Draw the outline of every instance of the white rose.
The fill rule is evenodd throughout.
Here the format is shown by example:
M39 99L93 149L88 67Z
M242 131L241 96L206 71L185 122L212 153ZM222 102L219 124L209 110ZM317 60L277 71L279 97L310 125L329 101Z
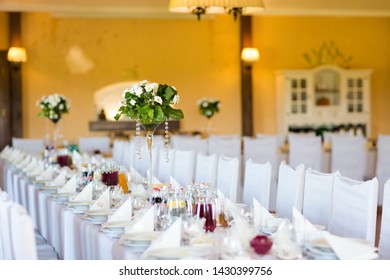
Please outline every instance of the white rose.
M130 103L133 107L136 103L136 101L132 99L131 98Z
M209 105L207 101L205 101L202 103L202 107L206 108L207 106L208 108L208 104Z
M157 94L159 86L159 84L157 83L152 83L153 89L153 95Z
M152 92L154 88L153 84L148 84L145 86L145 90L148 92Z
M135 92L135 95L138 97L140 97L143 92L143 89L140 87L138 87Z
M179 94L175 95L172 101L173 104L178 104L179 102L179 95L177 95Z
M155 96L154 98L154 102L161 104L163 103L161 102L163 102L161 97L159 96Z
M60 104L59 107L60 110L63 110L64 109L64 105L62 104Z
M140 85L144 85L148 83L148 81L146 80L144 80L139 83Z
M213 113L209 110L206 110L205 113L207 116L211 116L212 114Z

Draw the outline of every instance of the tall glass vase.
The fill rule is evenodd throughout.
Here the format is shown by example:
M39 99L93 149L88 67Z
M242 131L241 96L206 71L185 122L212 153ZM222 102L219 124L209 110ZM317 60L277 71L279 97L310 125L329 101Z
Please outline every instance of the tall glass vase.
M146 132L146 136L148 153L149 164L148 183L148 193L151 195L153 187L153 154L153 136L156 129L161 123L161 122L157 123L150 123L146 124L142 123L141 124L144 128Z

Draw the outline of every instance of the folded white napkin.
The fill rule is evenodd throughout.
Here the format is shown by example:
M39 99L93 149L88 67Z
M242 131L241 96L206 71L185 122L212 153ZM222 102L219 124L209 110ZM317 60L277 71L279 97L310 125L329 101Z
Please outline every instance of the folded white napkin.
M219 189L217 189L217 194L220 201L222 201L223 204L225 208L225 210L229 210L229 209L234 211L239 212L239 210L236 204L232 202L229 198L225 197L225 196L221 190Z
M131 220L132 216L132 197L130 196L113 214L108 220L108 222L118 221L122 221Z
M154 215L155 209L154 207L150 207L140 218L136 220L134 224L130 227L127 227L125 231L126 233L135 232L150 232L154 231Z
M44 172L37 176L36 179L38 181L47 181L52 180L53 174L54 174L54 170L53 166L50 165L45 171L44 169Z
M19 169L22 169L28 165L30 163L31 159L31 155L26 155L28 156L24 157L24 159L15 166Z
M83 159L81 154L78 151L74 150L72 152L72 162L76 165L80 163L82 163L82 159Z
M136 170L132 167L130 169L131 177L131 181L134 182L138 183L142 182L143 178L143 176Z
M293 223L295 231L296 236L296 240L298 244L302 245L305 243L305 239L308 235L309 234L315 232L319 232L319 230L311 223L294 207L293 208Z
M44 164L43 162L39 162L37 166L30 172L27 175L30 177L35 177L41 174L42 172L43 174L44 168Z
M99 165L102 161L102 160L95 156L92 156L90 160L91 163L97 165Z
M58 188L58 193L75 193L77 188L77 175L73 175L65 184L64 186L59 189Z
M153 241L146 251L142 254L141 258L143 258L147 257L148 253L152 250L167 248L171 248L180 247L181 241L181 218L178 218L172 225L155 240Z
M324 233L326 239L333 250L337 256L341 260L368 260L377 258L378 256L376 252L377 248L370 245L368 242L366 243L356 239L346 238L330 234L328 231Z
M171 176L170 177L170 183L172 188L175 189L180 189L182 187L180 183L175 179Z
M110 189L108 187L102 194L95 202L90 208L90 210L99 210L97 209L103 210L110 209L110 197L109 193Z
M10 145L6 145L0 153L0 157L3 158L4 158L8 155L11 150L12 152L12 149L8 146Z
M27 174L34 170L38 165L38 161L35 158L31 158L33 159L22 169L23 172Z
M67 172L66 170L62 170L52 181L47 183L46 185L49 186L64 186L66 182L66 176Z
M7 159L11 162L13 163L22 153L20 150L15 150L16 149L12 150L12 151Z
M93 190L93 182L91 182L87 184L83 189L72 201L88 201L92 200Z
M274 219L274 216L267 210L266 210L256 198L253 198L254 224L255 229L259 229L261 227L266 227L267 225L267 221L271 219Z

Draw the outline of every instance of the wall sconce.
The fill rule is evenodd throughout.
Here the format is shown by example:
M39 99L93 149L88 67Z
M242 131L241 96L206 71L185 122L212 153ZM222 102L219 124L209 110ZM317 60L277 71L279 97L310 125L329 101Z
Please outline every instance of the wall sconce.
M243 48L243 49L241 53L241 58L243 62L249 66L251 66L253 63L258 61L260 56L257 48L247 47L249 48Z
M9 62L16 63L26 62L27 60L27 56L26 49L22 47L10 47L8 51L7 58Z

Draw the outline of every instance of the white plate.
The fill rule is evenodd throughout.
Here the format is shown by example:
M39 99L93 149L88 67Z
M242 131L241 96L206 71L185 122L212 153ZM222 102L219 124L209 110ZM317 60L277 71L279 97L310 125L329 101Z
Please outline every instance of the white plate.
M197 259L202 258L206 258L210 250L209 248L199 247L174 247L172 248L166 248L150 250L148 253L148 257L163 260L187 259L191 259L192 258Z
M99 225L105 222L106 222L107 219L105 219L93 218L84 216L83 218L86 220L90 221L93 224Z
M92 218L99 219L103 219L107 220L109 215L113 214L114 210L110 209L97 209L95 210L89 210L85 211L85 215L90 217Z
M72 207L73 209L82 210L88 210L90 206L91 205L95 202L91 200L86 200L84 201L69 201L68 200L67 205Z
M336 254L332 251L324 251L318 248L310 246L308 246L307 249L307 254L309 258L320 260L336 260L338 259Z
M61 202L67 202L69 199L69 197L72 197L77 195L77 193L56 193L58 194L53 194L52 196L54 200Z
M153 231L151 232L133 232L127 233L122 236L123 240L124 240L133 244L145 245L149 245L153 240L157 239L157 237L162 233L157 231Z
M311 247L315 248L320 251L325 252L333 252L333 251L327 240L324 238L318 237L320 238L315 238L310 240L308 243L309 243L309 247Z
M135 221L127 220L121 221L109 221L102 224L102 227L105 228L109 229L113 231L120 231L124 232L125 227L131 226L134 222Z
M114 230L114 231L108 228L102 228L99 230L107 234L112 237L120 237L124 232L124 228L122 231L118 231Z

